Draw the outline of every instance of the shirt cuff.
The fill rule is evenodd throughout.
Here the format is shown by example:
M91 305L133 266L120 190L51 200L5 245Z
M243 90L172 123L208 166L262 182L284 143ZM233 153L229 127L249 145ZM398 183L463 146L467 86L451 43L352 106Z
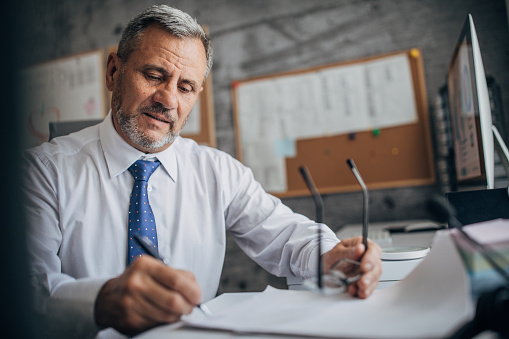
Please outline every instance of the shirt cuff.
M55 337L68 337L93 338L102 329L96 324L94 312L96 298L100 290L108 279L96 279L86 278L63 284L55 291L48 301L46 311L44 315L46 322L46 329L49 334Z

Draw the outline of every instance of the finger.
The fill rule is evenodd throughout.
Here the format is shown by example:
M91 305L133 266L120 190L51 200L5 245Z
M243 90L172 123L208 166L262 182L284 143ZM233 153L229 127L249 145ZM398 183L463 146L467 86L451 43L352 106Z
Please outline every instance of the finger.
M156 280L164 286L179 293L188 303L194 306L199 304L201 301L201 290L194 276L191 272L180 270L173 269L166 267L170 269L161 270L157 271L155 275Z
M179 316L166 313L162 314L160 309L155 307L152 302L148 301L146 297L146 285L147 275L142 271L129 268L120 276L110 280L103 285L96 300L94 311L96 322L102 327L112 327L125 334L130 335L135 335L162 322L173 322L178 320Z
M348 238L343 240L331 250L324 254L324 267L326 272L339 261L346 258L357 261L361 260L361 271L366 272L372 269L376 265L379 260L381 250L379 246L368 239L368 248L366 249L362 242L362 237L356 237L354 238Z
M356 261L361 260L366 253L367 252L365 248L364 244L360 243L356 243L349 252L349 254L348 258Z
M361 269L365 272L369 272L375 267L380 264L381 249L378 244L375 243L369 240L368 241L368 247L364 254L362 255L361 264Z
M363 239L362 236L358 236L356 237L348 238L341 240L341 244L345 247L353 247L358 244L361 243Z
M137 327L144 329L153 327L157 325L176 322L180 320L181 316L180 314L173 313L170 311L162 309L153 304L152 302L146 299L141 299L136 301L135 305L131 309L132 311L126 321L131 324L138 324Z
M170 309L173 313L182 314L190 314L195 305L199 304L201 297L201 292L200 288L191 272L181 270L177 270L165 265L158 260L154 261L149 257L142 256L132 264L140 267L140 269L146 269L151 279L147 281L145 286L152 292L147 295L153 303L165 310Z
M378 285L380 276L382 271L381 264L375 266L372 270L364 274L356 283L357 289L357 293L358 297L363 298L367 298L375 290Z
M381 250L377 244L372 242L368 239L368 248L362 256L361 263L361 269L364 273L360 279L355 283L355 290L351 291L356 293L357 297L362 298L366 298L373 293L376 288L378 284L379 278L381 276L382 270L381 262L380 258ZM356 253L363 246L356 245L357 250Z
M369 286L357 287L357 297L361 298L362 299L368 298L374 291L376 288L378 284L378 280L374 282L369 284Z
M369 277L365 275L355 283L356 287L357 296L360 298L367 298L372 292L376 287L378 285L378 281L376 280L372 280L372 277Z
M351 296L356 297L357 295L357 285L355 284L350 284L348 287L348 292Z
M192 312L194 305L190 303L179 293L164 286L150 276L146 276L140 284L143 286L129 287L132 290L137 289L139 293L133 293L136 297L136 303L137 311L143 315L149 320L155 322L160 323L177 321L183 314L188 314ZM138 283L136 282L130 282L131 285Z

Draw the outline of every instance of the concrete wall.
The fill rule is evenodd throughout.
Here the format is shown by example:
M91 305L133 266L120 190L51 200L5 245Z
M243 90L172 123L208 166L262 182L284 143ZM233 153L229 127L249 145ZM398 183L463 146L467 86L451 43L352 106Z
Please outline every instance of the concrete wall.
M505 0L344 0L253 0L249 1L233 0L164 0L156 3L165 3L188 12L202 24L208 26L212 37L215 55L213 75L216 127L218 148L235 156L235 140L232 114L231 81L284 71L299 69L417 47L422 50L429 101L433 100L440 86L444 84L449 61L467 13L472 13L481 47L486 74L494 76L502 90L504 107L509 111L509 39L506 4ZM24 47L22 64L31 64L97 48L105 48L118 42L121 31L131 17L155 2L124 0L72 0L68 1L27 1L28 33L21 43ZM380 190L371 193L371 221L428 217L423 201L439 191L435 186ZM230 240L221 291L248 290L261 290L267 283L283 287L284 281L269 276L246 258ZM324 196L326 221L334 230L345 224L361 221L362 197L358 192ZM296 211L314 217L314 208L309 198L294 198L283 200Z

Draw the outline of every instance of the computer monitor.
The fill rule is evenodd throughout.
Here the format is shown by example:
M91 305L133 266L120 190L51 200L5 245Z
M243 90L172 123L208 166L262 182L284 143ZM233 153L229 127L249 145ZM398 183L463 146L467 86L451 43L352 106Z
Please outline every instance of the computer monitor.
M489 94L481 54L472 16L469 14L463 27L450 64L447 75L450 116L456 173L456 182L458 190L479 188L490 189L494 188L494 143Z

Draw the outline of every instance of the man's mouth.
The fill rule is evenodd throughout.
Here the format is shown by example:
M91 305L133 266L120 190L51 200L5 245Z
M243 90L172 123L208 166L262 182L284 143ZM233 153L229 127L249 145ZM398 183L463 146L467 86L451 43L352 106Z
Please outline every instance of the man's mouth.
M144 112L142 113L156 120L166 123L170 124L171 122L163 116L158 115L151 113Z

